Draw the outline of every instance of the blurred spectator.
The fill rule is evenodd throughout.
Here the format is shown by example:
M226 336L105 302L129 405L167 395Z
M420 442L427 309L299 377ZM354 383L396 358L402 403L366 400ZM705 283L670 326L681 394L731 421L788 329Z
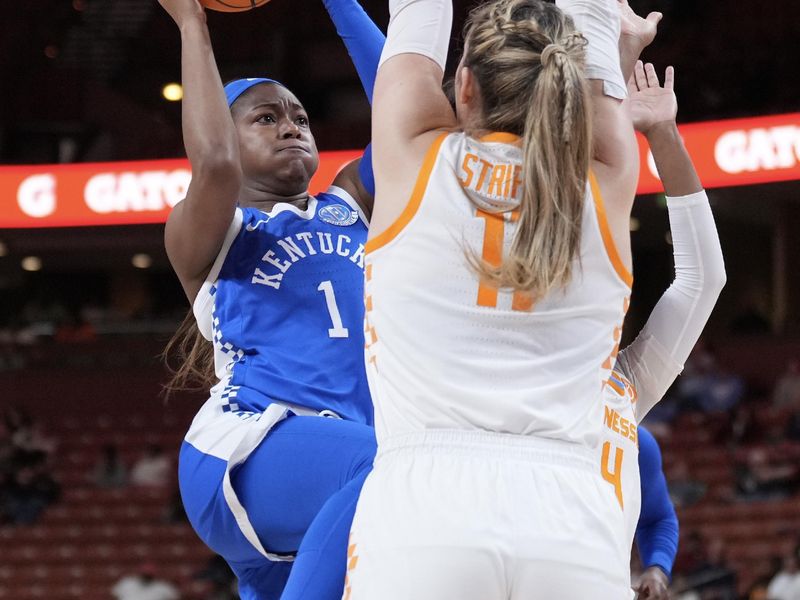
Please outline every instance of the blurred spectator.
M798 559L792 552L784 557L781 570L772 578L767 589L767 600L800 600L800 570L798 570Z
M43 456L28 458L26 463L22 465L8 478L2 501L4 507L2 511L7 519L13 524L32 524L37 520L45 508L57 500L60 495L60 487L47 470L46 462Z
M687 462L683 460L677 460L670 471L669 483L668 487L671 500L675 504L676 508L684 508L696 503L705 495L707 488L706 483L692 479Z
M682 409L697 410L707 414L723 413L733 410L743 398L745 391L744 382L741 377L727 372L720 367L713 353L706 346L701 346L695 351L687 362L684 373L678 381L678 394L682 401Z
M152 487L165 487L169 484L171 476L171 461L164 453L162 448L156 444L150 444L145 453L134 465L131 471L131 476L130 480L133 485Z
M169 582L157 578L157 567L151 563L145 563L140 566L136 574L125 576L114 585L111 592L115 600L180 600L180 594L177 588Z
M785 371L777 381L773 392L772 401L774 407L779 409L786 408L800 408L800 361L796 358L792 358L788 363Z
M0 422L0 521L16 524L30 524L37 520L45 508L57 500L60 495L60 487L50 473L48 461L49 456L56 446L55 440L45 435L40 424L32 420L29 415L18 407L7 407Z
M754 443L760 440L763 434L756 421L756 414L765 408L760 403L746 402L739 405L735 410L731 424L731 429L730 442L736 447Z
M121 487L125 486L127 482L127 471L126 467L120 458L116 446L112 444L108 444L103 447L102 453L94 467L91 477L91 481L98 487L110 488Z
M678 554L674 570L676 574L676 584L687 590L694 590L702 600L733 600L737 598L736 591L736 574L728 563L726 548L723 540L718 538L708 541L697 531L692 531L686 538Z
M737 465L737 481L738 489L742 498L749 500L777 499L787 497L796 489L799 475L798 467L791 459L787 460L777 457L763 446L756 446L745 451L744 460Z

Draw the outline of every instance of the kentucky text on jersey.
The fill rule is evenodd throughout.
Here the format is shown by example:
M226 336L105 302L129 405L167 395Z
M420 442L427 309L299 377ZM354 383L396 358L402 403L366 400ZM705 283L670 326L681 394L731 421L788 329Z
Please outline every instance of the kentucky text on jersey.
M272 248L265 253L261 260L262 266L256 268L251 279L251 283L279 289L285 273L295 264L311 256L319 254L336 255L347 258L360 268L364 269L364 254L365 248L363 244L353 240L349 235L343 234L334 235L328 232L313 232L305 231L288 236L276 241L277 248Z

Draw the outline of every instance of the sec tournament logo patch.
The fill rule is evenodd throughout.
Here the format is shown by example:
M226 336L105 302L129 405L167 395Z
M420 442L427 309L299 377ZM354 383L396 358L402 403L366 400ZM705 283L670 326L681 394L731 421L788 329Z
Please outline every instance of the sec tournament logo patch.
M357 212L341 204L333 204L324 207L319 211L318 215L321 220L329 224L339 226L349 226L356 222L358 218Z

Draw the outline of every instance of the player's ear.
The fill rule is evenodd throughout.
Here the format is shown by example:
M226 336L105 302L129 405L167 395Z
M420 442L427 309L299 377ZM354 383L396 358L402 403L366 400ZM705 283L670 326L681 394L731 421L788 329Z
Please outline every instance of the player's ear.
M457 86L458 100L460 104L468 105L473 102L477 91L475 78L468 66L463 66L459 68L458 75L460 86Z

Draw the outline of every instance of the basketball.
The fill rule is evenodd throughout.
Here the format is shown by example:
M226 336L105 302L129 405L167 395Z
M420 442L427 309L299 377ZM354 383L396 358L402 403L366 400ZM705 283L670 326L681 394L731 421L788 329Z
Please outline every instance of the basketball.
M205 7L212 10L224 12L240 12L250 10L266 4L270 0L200 0L200 3Z

